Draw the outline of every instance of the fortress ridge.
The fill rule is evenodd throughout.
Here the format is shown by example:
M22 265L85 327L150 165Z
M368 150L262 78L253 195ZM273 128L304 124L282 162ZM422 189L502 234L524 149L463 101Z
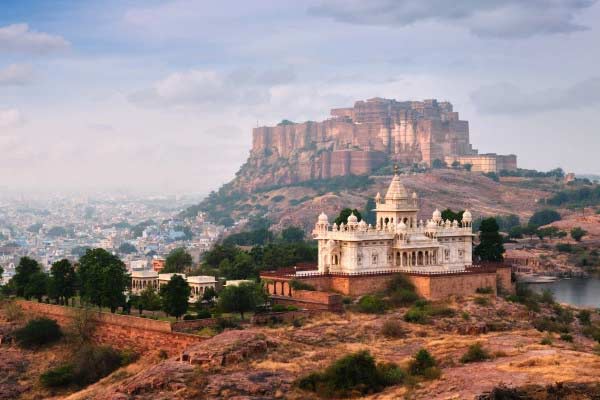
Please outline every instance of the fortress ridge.
M419 164L429 167L437 160L451 164L456 161L461 164L472 164L472 171L497 172L503 169L514 170L517 166L516 155L479 154L470 143L468 121L462 121L450 102L439 102L434 99L419 101L398 101L393 99L374 98L364 101L357 101L353 107L331 109L331 118L319 122L309 121L301 123L285 121L276 126L269 127L265 126L254 129L250 163L263 168L270 166L280 169L275 174L275 183L284 184L313 179L324 179L336 176L369 174L387 161L398 162L404 164ZM287 160L288 168L278 165L277 160Z

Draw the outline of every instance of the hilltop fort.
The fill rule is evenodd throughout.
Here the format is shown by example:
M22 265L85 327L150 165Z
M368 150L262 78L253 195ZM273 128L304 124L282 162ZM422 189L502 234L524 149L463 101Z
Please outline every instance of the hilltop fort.
M253 144L247 167L254 167L240 170L241 177L254 178L246 189L273 184L290 184L313 179L325 179L338 176L369 174L387 162L396 162L407 165L419 164L428 167L434 166L436 162L450 164L457 162L462 165L470 164L473 171L490 172L517 169L516 155L479 154L470 143L468 121L461 120L450 102L439 102L435 99L420 101L399 101L391 99L374 98L364 101L357 101L353 107L331 109L331 117L321 122L310 121L299 123L284 120L276 126L257 127L253 131ZM251 176L253 171L260 171L256 176Z

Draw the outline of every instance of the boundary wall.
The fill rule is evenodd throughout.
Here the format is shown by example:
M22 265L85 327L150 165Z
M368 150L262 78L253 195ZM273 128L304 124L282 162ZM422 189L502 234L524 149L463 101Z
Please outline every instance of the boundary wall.
M204 340L198 336L174 331L170 322L96 311L92 310L92 319L96 324L92 337L95 343L109 345L123 350L132 349L138 352L144 352L158 350L164 350L171 356L179 354L185 347ZM66 328L71 323L78 308L21 300L15 300L22 309L27 317L36 316L42 316L56 320L61 327Z

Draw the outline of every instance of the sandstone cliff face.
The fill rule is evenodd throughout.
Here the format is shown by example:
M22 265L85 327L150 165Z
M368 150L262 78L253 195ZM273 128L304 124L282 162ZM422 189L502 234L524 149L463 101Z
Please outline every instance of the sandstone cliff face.
M299 123L283 122L277 126L254 128L253 133L253 145L249 159L239 172L234 186L238 189L248 192L259 187L290 184L315 179L324 179L340 176L369 174L389 160L407 164L420 163L430 166L434 159L444 160L445 156L454 156L476 154L469 142L468 122L459 120L458 113L454 112L450 103L427 100L421 102L403 101L375 98L356 102L354 107L331 110L331 118L321 122L310 121Z

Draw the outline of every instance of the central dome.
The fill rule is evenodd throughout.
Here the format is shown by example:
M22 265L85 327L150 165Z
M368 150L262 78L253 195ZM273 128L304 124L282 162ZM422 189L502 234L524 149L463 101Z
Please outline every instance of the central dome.
M401 184L400 178L396 173L391 182L385 197L386 201L391 200L408 199L408 193L406 189L402 183Z

